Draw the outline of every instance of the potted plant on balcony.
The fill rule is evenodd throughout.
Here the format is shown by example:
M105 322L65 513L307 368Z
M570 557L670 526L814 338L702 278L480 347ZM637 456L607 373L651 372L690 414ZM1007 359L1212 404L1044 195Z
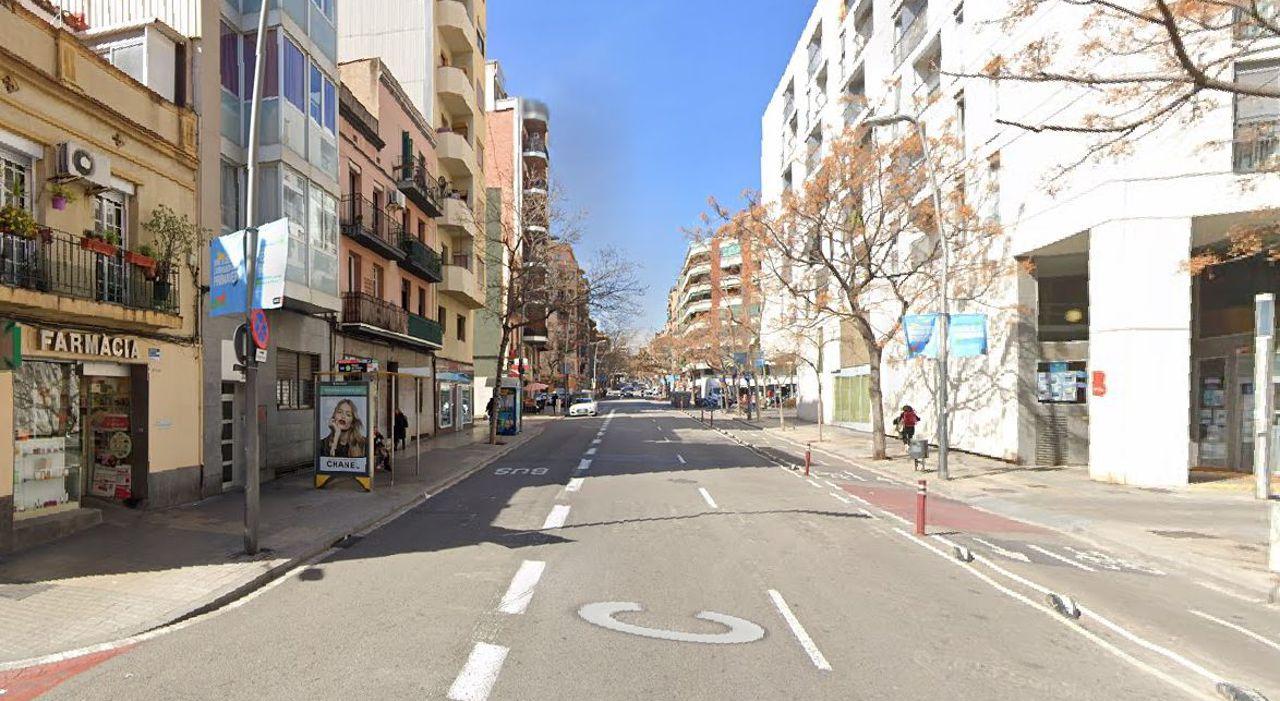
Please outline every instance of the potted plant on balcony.
M64 184L60 183L52 183L49 188L52 209L60 211L65 210L66 206L70 203L75 201L75 195L71 188Z
M155 280L157 264L154 249L149 243L143 243L134 250L126 250L124 253L125 260L131 264L141 269L145 278L149 280Z
M93 229L85 229L80 244L82 249L105 256L114 256L118 253L119 235L114 232L105 232Z
M88 30L89 26L84 13L73 13L68 10L62 10L62 20L65 25L74 31L81 32Z
M152 233L154 242L155 278L153 295L157 303L167 302L171 293L173 267L181 261L190 261L195 250L201 239L201 231L186 215L179 215L166 205L160 205L153 210L150 219L142 224L143 228ZM192 277L197 278L196 271L192 269Z
M38 232L38 228L32 214L25 208L20 205L24 198L22 189L16 182L11 191L10 203L0 207L0 233L16 236L27 239L35 238Z

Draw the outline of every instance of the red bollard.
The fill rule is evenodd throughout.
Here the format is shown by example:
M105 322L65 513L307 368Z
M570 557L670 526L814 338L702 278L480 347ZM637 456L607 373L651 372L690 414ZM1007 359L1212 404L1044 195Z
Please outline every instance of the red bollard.
M806 444L805 461L805 476L809 476L810 472L811 458L811 444Z
M918 483L916 506L915 534L922 536L926 534L927 483L923 478Z

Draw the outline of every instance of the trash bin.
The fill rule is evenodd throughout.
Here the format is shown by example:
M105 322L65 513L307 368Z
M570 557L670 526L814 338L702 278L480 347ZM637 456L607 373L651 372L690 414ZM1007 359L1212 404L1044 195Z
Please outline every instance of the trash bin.
M909 454L912 459L919 462L928 458L929 446L927 440L923 439L913 439L909 446Z

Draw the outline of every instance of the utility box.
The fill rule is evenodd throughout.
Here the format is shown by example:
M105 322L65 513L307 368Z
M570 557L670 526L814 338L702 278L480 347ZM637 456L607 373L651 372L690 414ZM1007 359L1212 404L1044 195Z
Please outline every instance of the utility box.
M909 446L909 454L912 459L916 461L922 461L928 458L929 445L926 439L913 439Z

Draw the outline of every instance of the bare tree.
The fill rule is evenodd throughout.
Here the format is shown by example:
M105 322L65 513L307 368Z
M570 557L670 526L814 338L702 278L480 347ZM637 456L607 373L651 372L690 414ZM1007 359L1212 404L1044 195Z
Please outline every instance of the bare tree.
M564 264L554 253L557 246L572 246L581 240L583 215L566 213L559 205L561 199L553 189L549 198L526 197L518 208L510 202L503 202L497 211L490 211L486 237L486 261L501 273L490 276L492 294L486 295L488 304L484 312L492 315L500 330L497 352L498 362L493 383L496 391L504 374L508 349L530 328L544 329L552 317L585 311L594 317L612 318L634 309L636 299L642 289L636 277L636 264L614 248L597 250L584 269ZM490 412L489 443L497 443L496 412Z

